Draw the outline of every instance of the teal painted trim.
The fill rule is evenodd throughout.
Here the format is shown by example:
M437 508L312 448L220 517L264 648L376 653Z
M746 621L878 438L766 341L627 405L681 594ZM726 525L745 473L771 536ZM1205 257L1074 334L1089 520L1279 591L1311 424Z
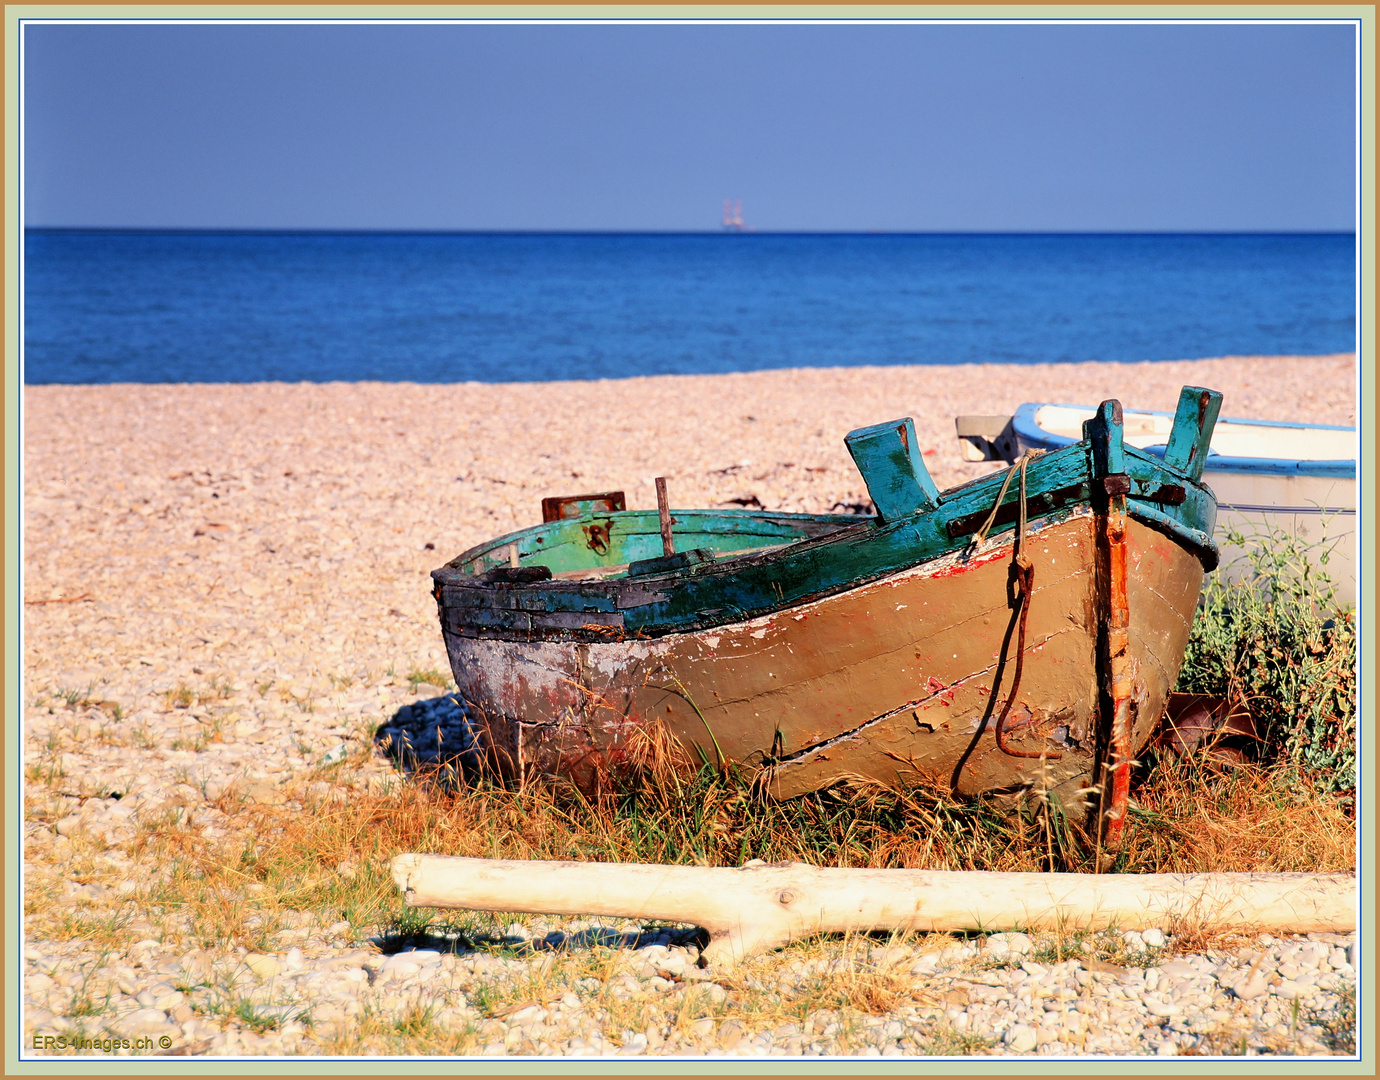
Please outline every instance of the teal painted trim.
M1163 456L1167 465L1185 473L1196 481L1201 478L1222 400L1222 394L1201 387L1185 386L1182 390L1172 429Z
M1128 499L1127 512L1131 517L1149 526L1166 533L1188 546L1196 550L1206 572L1215 571L1221 555L1210 533L1215 523L1206 530L1195 528L1154 506L1138 500Z
M931 510L938 504L939 492L928 472L918 448L913 419L906 418L854 430L845 437L845 443L865 483L878 514L883 521L896 521L911 515Z
M1123 473L1125 469L1123 418L1120 403L1113 398L1100 404L1093 418L1083 422L1083 440L1088 444L1093 475L1099 477Z
M1209 487L1200 483L1183 483L1184 503L1177 505L1160 504L1133 490L1127 501L1127 510L1148 524L1172 523L1175 534L1197 548L1204 564L1218 562L1218 549L1213 537L1219 505ZM1163 469L1162 461L1156 456L1134 447L1126 447L1127 472L1133 477L1142 478L1157 468Z

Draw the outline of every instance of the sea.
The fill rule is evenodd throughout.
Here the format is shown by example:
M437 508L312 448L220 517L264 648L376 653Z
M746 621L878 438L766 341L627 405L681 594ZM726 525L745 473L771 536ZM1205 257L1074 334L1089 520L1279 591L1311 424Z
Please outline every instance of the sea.
M30 384L68 384L374 380L430 383L540 381L827 366L1173 360L1235 355L1328 354L1356 348L1356 238L1351 234L622 234L230 232L30 230L25 236L23 268L23 379Z

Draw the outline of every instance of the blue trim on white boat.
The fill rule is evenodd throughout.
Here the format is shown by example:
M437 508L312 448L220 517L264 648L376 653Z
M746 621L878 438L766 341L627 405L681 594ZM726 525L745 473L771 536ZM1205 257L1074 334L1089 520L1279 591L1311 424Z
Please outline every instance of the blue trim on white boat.
M1344 460L1302 460L1297 463L1299 473L1310 475L1342 477L1352 479L1356 479L1356 463L1354 459Z
M1354 480L1356 476L1356 463L1354 459L1318 460L1304 460L1276 458L1236 457L1216 454L1210 450L1204 464L1204 473L1227 472L1329 477ZM1050 450L1058 449L1077 443L1078 439L1050 432L1040 427L1036 419L1038 410L1047 406L1090 411L1088 406L1053 403L1026 403L1018 407L1012 419L1013 429L1022 447ZM1353 427L1329 425L1219 418L1217 427L1230 423L1246 425L1298 429L1356 431ZM1163 458L1164 444L1142 448L1145 452ZM1169 412L1136 410L1140 415L1173 416Z
M1266 513L1274 515L1310 515L1331 516L1335 515L1356 516L1356 508L1308 506L1262 505L1218 502L1219 511L1227 511L1257 513Z

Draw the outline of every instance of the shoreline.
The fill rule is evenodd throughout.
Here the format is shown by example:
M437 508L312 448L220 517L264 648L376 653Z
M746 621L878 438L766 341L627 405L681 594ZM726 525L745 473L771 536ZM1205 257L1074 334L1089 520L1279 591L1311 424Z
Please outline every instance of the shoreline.
M1218 357L1127 360L1104 360L1092 359L1061 361L993 362L965 362L917 364L825 365L793 366L726 372L679 372L584 379L487 381L469 380L423 382L414 380L349 379L315 380L275 380L194 382L126 381L71 383L61 382L22 384L23 389L175 387L207 389L217 387L255 386L334 387L338 386L485 387L518 386L524 387L611 384L654 380L732 378L763 375L818 372L959 371L967 372L992 369L1046 370L1075 369L1105 365L1112 367L1152 367L1171 364L1231 364L1243 362L1334 363L1355 363L1355 352L1318 354L1231 354Z

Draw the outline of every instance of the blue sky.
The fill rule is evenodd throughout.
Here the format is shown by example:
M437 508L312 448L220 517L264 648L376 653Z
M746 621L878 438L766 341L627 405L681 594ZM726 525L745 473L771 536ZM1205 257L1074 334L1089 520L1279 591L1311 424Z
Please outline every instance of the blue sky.
M725 198L741 199L745 222L764 231L1191 231L1350 230L1354 227L1355 39L1351 25L645 25L635 26L29 25L24 35L25 217L30 226L548 230L716 230Z

